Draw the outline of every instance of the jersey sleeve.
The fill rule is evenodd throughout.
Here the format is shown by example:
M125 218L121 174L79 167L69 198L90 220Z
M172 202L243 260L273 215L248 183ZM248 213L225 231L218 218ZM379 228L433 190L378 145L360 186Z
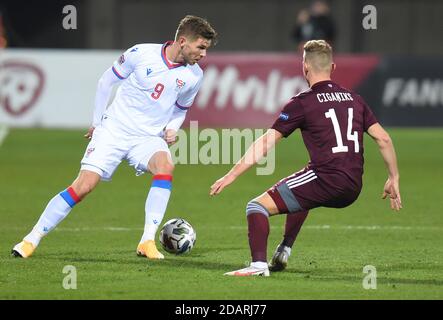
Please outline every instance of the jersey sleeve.
M135 45L124 52L118 59L114 61L112 68L113 73L120 79L125 79L133 72L139 56L139 48Z
M364 131L367 132L368 128L379 121L377 119L376 117L371 109L361 97L359 95L359 99L363 106L364 122Z
M176 103L177 107L178 107L183 110L187 109L192 105L195 98L201 86L203 78L203 74L201 74L198 79L194 86L180 94L178 98Z
M301 128L304 122L304 111L302 106L297 98L293 98L292 100L285 105L282 111L279 116L275 121L271 128L276 130L280 132L285 137L287 137L294 131L298 128Z

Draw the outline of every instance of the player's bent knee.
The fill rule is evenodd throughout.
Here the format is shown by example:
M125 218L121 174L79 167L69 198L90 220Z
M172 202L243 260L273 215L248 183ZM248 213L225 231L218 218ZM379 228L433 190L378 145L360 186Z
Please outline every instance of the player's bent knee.
M93 184L89 183L73 183L71 187L73 188L75 193L77 194L80 199L83 199L87 195L93 190L95 186Z
M157 173L162 174L172 174L174 170L175 166L172 163L166 162L160 165L158 169L159 172Z
M268 217L270 216L270 214L267 208L260 203L254 199L254 200L249 201L246 207L246 214L247 216L254 213L260 213Z
M172 175L173 172L175 167L171 159L169 154L165 152L157 152L151 159L148 164L148 167L150 171L154 174L167 174Z
M99 176L94 174L92 175L81 173L79 177L75 180L71 186L80 199L82 199L94 189L98 183L100 179L100 177Z
M268 213L269 217L274 215L279 214L279 210L273 199L272 200L271 196L266 192L249 202L255 202L266 209Z
M154 174L161 174L172 175L174 170L174 166L173 164L165 163L164 164L160 164L156 166L152 166L151 168L151 172Z

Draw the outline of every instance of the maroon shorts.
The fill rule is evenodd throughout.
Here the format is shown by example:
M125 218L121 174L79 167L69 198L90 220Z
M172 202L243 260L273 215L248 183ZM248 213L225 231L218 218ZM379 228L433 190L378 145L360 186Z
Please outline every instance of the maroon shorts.
M319 173L314 169L309 166L281 180L268 190L267 192L275 202L280 213L292 213L300 211L309 210L321 206L325 207L342 208L352 204L357 198L361 190L361 186L356 185L348 178L339 172L335 173Z

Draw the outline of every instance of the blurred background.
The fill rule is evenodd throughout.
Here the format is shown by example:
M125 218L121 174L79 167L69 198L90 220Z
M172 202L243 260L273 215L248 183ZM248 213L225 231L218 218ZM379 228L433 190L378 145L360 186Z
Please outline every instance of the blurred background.
M389 0L367 2L358 0L332 0L328 1L292 0L267 1L263 0L108 0L36 1L2 0L0 4L0 47L6 48L0 51L0 122L12 126L87 127L91 117L96 83L102 72L127 48L137 43L151 42L162 43L173 38L178 23L187 13L206 17L219 33L219 42L200 65L206 70L206 80L193 109L192 118L207 126L253 126L264 127L270 125L283 104L292 96L307 88L301 73L301 49L305 41L312 39L325 39L333 45L338 69L333 76L336 81L362 95L372 107L383 124L398 126L443 126L443 18L443 2L438 0L409 1ZM63 27L64 19L70 28Z
M0 7L3 19L3 31L6 35L9 47L48 48L117 49L123 49L139 42L161 42L172 38L178 21L186 14L193 14L205 17L216 27L221 37L216 51L278 51L293 52L299 40L310 35L321 36L322 32L309 31L309 19L311 25L321 29L328 40L332 39L336 52L351 53L363 53L433 55L443 54L443 40L441 42L443 2L439 0L378 0L374 1L352 0L313 1L307 0L155 0L105 0L37 1L1 0ZM78 20L78 29L73 32L67 32L61 27L62 7L71 4L77 8ZM362 28L363 7L369 4L376 7L378 29L368 31ZM297 27L301 27L302 31L296 32Z

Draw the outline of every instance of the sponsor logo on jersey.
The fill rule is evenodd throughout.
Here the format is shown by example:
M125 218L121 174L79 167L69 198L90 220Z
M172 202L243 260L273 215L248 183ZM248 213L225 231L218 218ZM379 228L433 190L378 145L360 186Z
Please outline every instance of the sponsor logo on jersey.
M124 63L125 62L125 58L123 54L119 57L118 62L120 65Z
M280 113L279 118L280 119L284 121L288 120L289 119L289 115L285 113L281 112L283 113Z

